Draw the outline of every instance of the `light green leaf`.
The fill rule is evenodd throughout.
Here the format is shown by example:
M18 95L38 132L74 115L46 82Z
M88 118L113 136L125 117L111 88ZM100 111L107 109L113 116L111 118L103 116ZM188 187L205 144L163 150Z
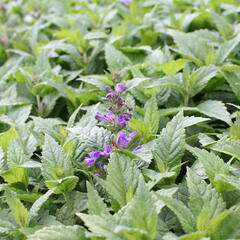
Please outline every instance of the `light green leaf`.
M203 231L208 227L209 221L220 214L220 213L226 209L225 203L219 194L209 185L191 170L189 169L188 168L187 175L187 183L189 194L189 202L188 204L190 209L197 219L197 226L198 230Z
M143 143L147 143L150 139L151 141L150 130L147 125L147 124L140 120L134 120L136 119L132 120L131 120L128 122L130 127L131 128L137 132L137 134L141 139Z
M110 161L108 165L107 172L107 179L104 181L100 181L100 182L103 186L114 199L118 202L120 206L123 206L127 204L127 193L130 187L131 189L132 187L133 193L135 193L138 183L140 174L138 169L135 164L131 158L119 153L113 153L111 156Z
M240 39L240 34L239 34L233 39L228 41L226 40L218 49L216 53L215 64L217 65L221 65L227 58L236 47L239 43Z
M28 224L28 219L29 215L28 211L21 202L16 196L13 192L7 189L6 188L5 192L8 205L12 212L17 223L20 227L26 227Z
M27 239L28 240L59 240L65 238L63 239L72 240L86 240L84 230L78 226L70 226L58 225L54 225L52 226L48 226L36 231L34 234L28 236Z
M185 233L189 233L197 231L196 230L196 221L194 216L192 212L188 209L184 203L176 199L163 195L158 194L158 198L170 209L175 213L178 218L179 222L180 222L182 227L185 232Z
M87 182L88 200L88 204L89 214L94 215L100 215L104 214L108 215L109 213L107 209L107 207L103 201L98 194L98 193L89 182Z
M184 113L180 112L167 124L166 128L163 129L160 135L156 140L156 145L155 143L154 151L157 156L156 161L160 161L164 164L166 169L172 169L180 164L185 150L185 138L184 119L183 114Z
M198 105L197 108L200 112L210 117L212 117L223 121L230 125L231 121L230 115L227 110L225 106L221 101L212 100L208 100Z
M171 76L175 75L178 72L182 69L183 69L185 65L188 60L182 59L177 59L177 60L161 65L156 65L156 70L159 71L163 71L166 75Z
M73 174L73 169L70 158L69 157L64 151L60 145L51 137L49 135L45 135L45 139L44 144L42 150L42 167L43 167L42 171L43 175L46 180L57 180L68 176L72 176Z
M220 182L216 182L215 180L215 176L218 174L224 174L228 175L229 171L229 167L220 157L216 155L212 152L208 152L208 151L188 146L187 149L195 155L196 155L200 162L202 163L206 173L208 175L209 179L212 184L216 189L219 192L227 190L227 186L224 184Z
M38 198L31 207L29 211L29 217L28 221L30 222L33 218L37 216L39 211L42 206L48 199L53 193L54 192L56 188L51 188L53 189L48 190L45 194Z
M121 52L114 47L110 45L106 45L105 50L105 57L108 67L112 72L117 71L121 71L123 68L131 65L131 61Z
M6 152L7 152L7 150L12 139L16 139L18 137L18 133L17 133L15 128L13 125L10 129L5 132L0 134L0 147L2 147L3 151Z
M155 96L152 96L146 103L144 107L145 114L144 115L144 121L150 131L151 134L153 135L157 133L158 132L159 124L159 117L158 106L157 101Z

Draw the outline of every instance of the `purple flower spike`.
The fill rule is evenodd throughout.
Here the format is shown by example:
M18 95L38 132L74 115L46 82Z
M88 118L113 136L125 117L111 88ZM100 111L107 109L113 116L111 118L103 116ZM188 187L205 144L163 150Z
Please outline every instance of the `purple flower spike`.
M139 146L138 146L132 151L137 151L143 148L141 145Z
M119 83L115 86L115 90L117 93L121 93L126 90L127 90L127 87L120 83Z
M109 112L105 114L103 114L99 112L97 112L95 116L95 119L101 121L103 121L109 124L112 124L113 126L114 122L115 116L114 114Z
M101 157L101 152L90 152L89 155L89 157L86 157L84 160L84 161L89 167L94 165L97 160Z
M131 118L129 114L123 114L119 116L118 119L118 123L117 121L118 126L122 127L122 126L126 125Z
M135 131L130 134L129 135L124 133L125 132L120 131L117 136L117 147L120 148L126 148L127 146L130 142L135 135L136 137L136 131Z
M111 152L112 152L112 148L111 145L108 145L104 147L104 151L101 153L104 157L105 156L109 157Z

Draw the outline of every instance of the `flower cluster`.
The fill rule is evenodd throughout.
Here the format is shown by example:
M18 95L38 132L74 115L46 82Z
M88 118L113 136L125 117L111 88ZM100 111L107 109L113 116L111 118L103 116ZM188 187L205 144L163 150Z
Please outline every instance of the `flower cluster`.
M88 157L85 158L84 161L88 166L92 166L96 164L97 160L104 158L108 158L114 149L126 149L131 141L136 135L136 131L129 134L122 132L123 129L131 118L131 114L132 108L127 105L120 94L127 90L127 87L120 83L118 83L113 90L113 89L109 87L105 90L107 91L106 99L108 103L107 106L108 112L103 114L104 113L97 112L95 116L96 120L103 122L117 130L114 135L111 145L108 145L104 147L103 151L90 152ZM142 146L138 146L132 151L136 151L142 148ZM102 163L98 163L98 167L102 168Z

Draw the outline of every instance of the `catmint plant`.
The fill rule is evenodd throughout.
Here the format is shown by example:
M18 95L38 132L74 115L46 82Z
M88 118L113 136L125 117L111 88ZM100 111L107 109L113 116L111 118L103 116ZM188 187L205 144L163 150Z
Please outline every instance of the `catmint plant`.
M111 144L104 147L103 151L90 152L88 157L85 157L84 162L90 167L94 165L100 170L104 170L105 164L108 157L109 157L113 150L120 149L126 149L131 141L136 135L136 131L129 133L125 133L124 129L128 123L131 118L131 114L132 108L126 104L124 99L121 94L126 91L128 88L121 83L117 83L114 89L107 87L106 91L107 93L105 98L106 102L106 108L108 112L104 113L96 112L95 119L106 125L103 125L113 132L113 136ZM142 148L142 146L138 146L132 151L136 151Z

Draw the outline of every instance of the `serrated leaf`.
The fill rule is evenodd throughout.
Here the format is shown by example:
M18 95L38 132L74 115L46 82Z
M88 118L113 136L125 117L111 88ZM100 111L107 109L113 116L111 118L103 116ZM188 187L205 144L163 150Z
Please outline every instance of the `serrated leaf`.
M28 240L58 240L63 239L63 237L68 240L83 240L87 239L85 237L84 230L78 226L70 226L58 225L54 225L56 226L51 226L45 227L39 230L38 230L33 234L28 236L27 239Z
M143 143L147 143L150 139L151 141L150 130L147 125L147 124L140 120L137 120L133 119L128 122L130 127L131 128L137 132L137 134L141 139Z
M88 204L89 214L94 215L100 215L104 214L108 215L109 213L106 206L103 201L98 194L98 193L89 182L87 182L88 200Z
M216 53L215 64L217 65L221 65L227 58L236 47L239 44L240 40L240 34L239 34L233 39L228 41L226 40L218 49Z
M17 140L12 140L9 146L7 154L7 164L9 168L18 167L22 166L23 164L29 160L27 156L25 154L23 149L20 144Z
M158 194L158 198L170 209L175 213L178 218L185 233L189 233L197 231L196 230L196 221L193 214L192 213L184 204L184 203L176 199L163 195Z
M28 218L29 214L28 211L21 202L16 196L13 192L7 189L5 192L6 196L7 202L11 210L18 225L22 227L26 227L28 224Z
M29 217L28 221L30 222L34 217L36 217L39 211L42 206L48 199L53 193L54 192L56 188L53 188L49 190L43 195L34 202L34 203L31 207L29 211Z
M223 121L230 125L231 121L230 115L227 110L225 106L221 101L212 100L208 100L198 105L197 108L200 112L210 117L212 117Z
M154 149L155 154L157 155L160 161L164 163L164 164L167 168L171 169L178 166L181 162L185 149L185 138L184 119L183 114L184 113L180 112L167 124L166 128L163 129L160 135L156 140L156 143Z
M169 62L170 63L166 63L162 65L156 65L156 70L161 71L163 71L166 75L171 76L175 75L178 72L182 69L183 69L185 65L188 60L182 59L177 59L177 60Z
M7 150L12 139L16 139L18 137L18 133L16 131L15 127L11 127L10 129L5 132L0 134L0 148L1 146L4 152L7 152Z
M224 174L228 175L229 171L229 166L226 164L224 162L220 157L216 155L212 152L208 152L208 151L196 148L193 148L189 146L186 148L195 155L196 155L199 160L203 165L206 173L208 176L210 181L219 193L220 192L225 190L225 187L223 183L219 182L215 182L215 176L218 174Z
M157 101L155 97L156 96L152 96L146 103L144 107L145 112L144 117L144 121L150 131L151 134L153 135L157 133L158 132L159 124L159 117Z
M197 226L198 230L203 231L206 229L210 220L214 218L224 211L226 207L225 203L219 194L209 185L197 175L192 170L188 169L187 174L187 183L189 194L189 201L188 205L192 212L197 218Z
M45 135L45 138L42 153L42 168L43 175L46 180L57 180L62 178L65 177L73 175L73 170L70 158L67 154L65 154L62 148L53 138L48 135Z
M140 179L137 191L132 202L127 206L123 217L122 218L121 222L124 226L125 222L129 222L128 223L129 227L140 229L146 231L147 235L149 239L155 239L157 223L157 211L152 196L148 190L144 181L142 177ZM125 221L125 219L129 219L127 220Z
M131 65L131 61L121 52L114 47L110 45L106 45L105 50L105 57L108 67L112 72L117 71L121 71L123 68L128 66Z
M187 127L189 127L202 122L208 121L211 119L207 118L199 117L190 116L186 116L185 118L184 116L184 125L185 129Z
M113 153L111 156L108 166L107 173L107 179L104 181L100 181L100 182L103 186L114 199L122 206L126 205L127 203L126 193L127 193L130 187L133 189L133 193L135 192L138 185L139 178L140 174L135 164L131 158L124 155L120 153Z
M222 71L222 73L224 77L232 89L238 99L240 99L240 83L239 72L230 72Z

